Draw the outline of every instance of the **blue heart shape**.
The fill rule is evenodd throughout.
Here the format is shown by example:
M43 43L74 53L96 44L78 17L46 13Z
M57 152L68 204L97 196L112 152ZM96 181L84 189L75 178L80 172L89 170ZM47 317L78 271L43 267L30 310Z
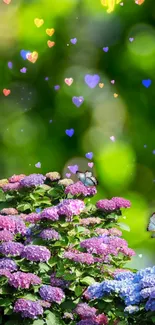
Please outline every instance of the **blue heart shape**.
M74 133L74 129L69 129L65 131L66 135L69 135L67 136L72 137Z
M97 75L89 75L89 74L85 76L85 81L87 85L91 88L95 88L98 83L99 83L100 79L101 78Z
M145 80L142 80L142 84L147 88L151 85L152 81L149 79Z
M22 50L20 52L21 57L25 60L27 59L27 54L28 54L32 53L30 51Z
M86 153L85 157L89 159L92 159L93 157L93 153L91 152L87 152L89 153Z

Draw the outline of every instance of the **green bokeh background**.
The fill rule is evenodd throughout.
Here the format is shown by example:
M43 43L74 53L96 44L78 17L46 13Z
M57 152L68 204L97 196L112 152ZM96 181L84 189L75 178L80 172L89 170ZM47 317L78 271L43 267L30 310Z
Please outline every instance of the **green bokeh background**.
M0 167L0 178L7 178L13 174L58 171L65 177L68 165L78 164L80 170L88 169L87 165L88 161L85 157L86 152L94 152L94 167L93 171L99 181L97 198L91 200L115 196L122 196L130 199L132 203L132 208L123 214L122 222L130 226L130 232L123 230L123 236L129 241L129 246L137 251L137 255L132 262L132 266L139 268L144 266L153 265L155 261L154 253L155 241L146 230L149 216L155 209L155 156L153 152L155 148L155 112L154 108L155 98L154 84L155 80L155 30L154 26L155 12L155 0L148 0L141 6L136 5L133 0L123 0L123 6L117 5L113 13L107 14L106 10L98 0L33 0L26 1L12 0L9 5L0 2L0 148L1 152ZM91 89L84 83L85 74L99 74L104 87ZM37 50L39 57L35 64L28 61L24 61L20 55L22 49L32 52ZM72 102L72 96L84 96L84 102L79 109ZM38 29L33 22L35 18L44 18L44 24ZM146 89L142 84L142 79L152 79L152 85ZM65 129L74 128L75 134L70 139L65 133ZM46 28L54 28L56 33L51 37L47 37ZM73 84L69 87L64 83L64 78L74 78ZM11 93L7 98L3 94L3 88L11 89ZM47 43L49 39L56 43L54 47L48 48ZM22 67L28 68L26 75L19 72ZM77 37L76 45L71 44L70 39ZM35 167L36 162L41 162L41 170ZM10 60L13 64L13 69L7 68ZM102 49L106 46L110 48L106 54ZM60 85L60 89L55 92L54 85ZM115 142L110 140L111 135L115 137ZM128 41L130 37L134 38L133 42ZM115 85L111 84L111 80L115 80ZM116 99L114 93L119 94Z

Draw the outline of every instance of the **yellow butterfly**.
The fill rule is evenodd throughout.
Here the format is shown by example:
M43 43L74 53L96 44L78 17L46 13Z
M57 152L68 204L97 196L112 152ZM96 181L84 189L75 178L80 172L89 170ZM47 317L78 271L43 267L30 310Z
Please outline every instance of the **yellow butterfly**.
M122 0L101 0L101 4L106 7L108 7L107 10L108 13L111 13L114 9L115 8L115 4L119 4Z

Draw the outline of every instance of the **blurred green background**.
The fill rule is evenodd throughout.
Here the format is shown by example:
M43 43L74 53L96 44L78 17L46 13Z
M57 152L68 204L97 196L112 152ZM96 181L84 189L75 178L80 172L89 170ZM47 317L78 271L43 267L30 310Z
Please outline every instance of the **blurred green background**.
M64 176L68 170L66 166L78 164L80 170L88 170L88 161L85 157L86 152L94 152L94 167L93 171L99 182L97 198L91 200L116 196L122 196L128 198L132 201L132 208L123 215L122 221L130 226L130 232L123 231L123 235L128 241L130 247L137 250L137 255L132 262L132 266L139 268L145 266L153 265L155 261L154 251L155 241L146 230L149 216L155 209L155 111L154 107L155 99L154 83L155 79L155 0L146 0L142 6L135 5L134 0L124 0L122 6L116 4L114 12L109 15L98 0L12 0L10 4L0 3L0 86L1 90L0 101L0 178L6 178L14 174L45 173L49 171L59 171ZM93 89L89 88L84 81L85 74L98 74L104 84L103 88L97 86ZM20 54L21 50L38 51L38 60L34 64L22 58ZM78 109L72 102L72 96L84 96L84 102ZM35 18L44 19L44 24L38 29L34 23ZM149 88L144 87L141 81L145 79L151 79L152 83ZM54 28L56 33L50 38L46 33L46 28ZM69 87L64 83L64 78L74 78L73 84ZM71 128L76 131L71 138L65 134L65 130ZM11 89L11 94L6 97L2 94L4 88ZM47 45L48 40L54 41L55 45L50 49ZM78 38L75 45L69 41L73 38ZM24 67L28 68L26 74L19 71ZM37 162L41 163L41 169L34 167ZM110 47L108 52L103 52L103 47ZM54 89L54 85L60 85L59 91ZM8 68L8 62L12 62L12 69ZM111 141L111 136L115 137L115 141ZM116 80L113 85L110 80ZM114 93L119 95L114 98ZM133 37L133 41L128 40Z

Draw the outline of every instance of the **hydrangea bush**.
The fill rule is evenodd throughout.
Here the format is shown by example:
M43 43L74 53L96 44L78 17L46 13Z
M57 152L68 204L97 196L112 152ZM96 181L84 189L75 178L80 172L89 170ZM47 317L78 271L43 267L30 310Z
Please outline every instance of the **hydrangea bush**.
M154 297L155 279L155 268L134 273L129 270L122 269L126 263L135 253L123 238L118 225L118 220L122 213L122 209L129 208L131 204L128 200L116 197L109 200L105 199L97 201L95 205L91 203L91 199L97 192L96 187L86 187L79 181L75 183L70 179L61 179L58 172L51 172L45 175L38 174L23 175L14 175L8 179L0 180L0 200L1 204L0 211L0 324L7 325L63 325L76 325L137 324L142 325L144 318L150 322L153 317L152 313L155 309ZM137 317L132 315L137 313Z

